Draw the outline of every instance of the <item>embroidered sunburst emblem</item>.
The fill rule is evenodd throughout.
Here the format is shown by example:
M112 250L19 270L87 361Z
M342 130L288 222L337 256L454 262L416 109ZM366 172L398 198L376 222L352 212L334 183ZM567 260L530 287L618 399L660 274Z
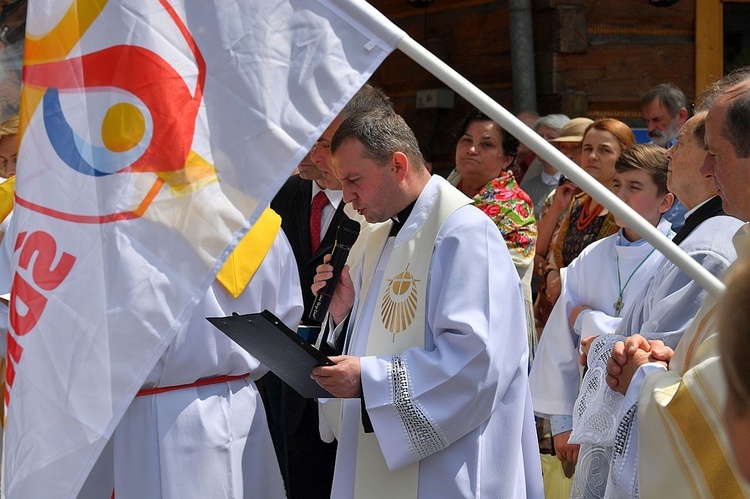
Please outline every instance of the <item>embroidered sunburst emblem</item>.
M388 280L388 285L382 300L381 307L381 320L386 329L393 334L393 343L397 334L404 331L412 322L416 314L418 297L417 292L416 283L421 280L415 279L408 270L408 264L405 271L398 274L393 278Z

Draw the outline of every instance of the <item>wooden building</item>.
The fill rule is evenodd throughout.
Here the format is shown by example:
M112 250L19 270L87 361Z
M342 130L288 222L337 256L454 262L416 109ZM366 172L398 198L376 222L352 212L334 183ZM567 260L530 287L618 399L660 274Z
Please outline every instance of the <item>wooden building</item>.
M691 103L701 89L733 67L750 64L750 35L743 32L750 22L750 1L726 2L717 0L529 0L533 22L533 40L535 88L527 90L535 93L538 114L564 113L570 116L611 117L620 119L632 126L644 126L640 111L640 98L653 84L671 82L682 88ZM436 0L426 8L413 6L414 0L370 0L372 4L414 39L439 57L511 112L523 111L514 105L509 28L510 0ZM385 61L371 80L392 96L397 109L414 128L423 147L439 169L450 168L453 157L452 132L471 106L457 95L452 107L426 107L417 105L419 91L444 89L448 87L397 50Z
M640 116L640 98L653 84L671 82L681 87L691 102L709 83L733 68L750 64L750 0L369 0L371 4L417 41L510 111L536 110L539 114L564 113L570 116L615 117L633 126L644 126ZM471 106L440 81L399 51L394 51L371 79L390 95L397 109L415 130L424 150L439 170L450 169L453 161L452 132ZM520 4L525 5L531 18L527 39L533 84L514 89L510 29L513 12ZM0 47L22 37L27 0L0 0ZM513 101L518 92L526 92L537 109L529 109Z

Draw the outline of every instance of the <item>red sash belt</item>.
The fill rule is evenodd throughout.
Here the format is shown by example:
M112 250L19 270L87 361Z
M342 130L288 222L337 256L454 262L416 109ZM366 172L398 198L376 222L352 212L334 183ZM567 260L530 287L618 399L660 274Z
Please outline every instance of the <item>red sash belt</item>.
M172 386L148 388L139 390L135 396L143 396L152 395L175 390L178 390L190 387L195 387L208 385L233 381L246 378L250 373L246 373L241 375L228 375L212 377L200 379L192 383Z

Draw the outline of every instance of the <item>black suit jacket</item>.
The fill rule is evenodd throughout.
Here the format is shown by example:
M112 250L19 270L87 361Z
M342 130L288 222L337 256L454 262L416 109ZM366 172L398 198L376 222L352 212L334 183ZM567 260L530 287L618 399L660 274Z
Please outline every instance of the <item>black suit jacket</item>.
M291 245L298 267L304 304L303 323L309 325L321 325L307 318L314 301L311 287L317 266L323 263L323 256L332 252L335 242L336 232L339 224L346 216L343 211L344 203L340 203L328 228L315 253L311 254L309 226L312 196L312 181L302 179L297 175L290 177L273 200L270 206L282 217L282 228ZM284 383L281 394L281 429L288 433L294 433L300 423L307 401Z

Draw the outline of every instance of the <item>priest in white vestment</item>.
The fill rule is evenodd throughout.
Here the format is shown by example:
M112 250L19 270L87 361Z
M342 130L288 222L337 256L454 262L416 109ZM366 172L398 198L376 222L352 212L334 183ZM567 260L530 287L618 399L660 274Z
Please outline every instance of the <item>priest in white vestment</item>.
M599 497L742 497L748 494L731 462L719 412L724 393L717 356L713 306L717 303L670 262L666 262L650 286L648 293L632 321L624 322L619 333L626 335L641 332L627 339L621 336L608 344L593 342L587 361L600 383L605 382L626 396L614 395L620 400L611 427L595 429L591 425L581 433L591 440L606 439L614 445L610 468L604 476L605 491ZM684 229L690 231L679 246L715 275L721 275L736 257L750 254L750 249L740 221L710 207L717 201L712 197L718 190L727 213L750 218L750 210L730 209L713 168L719 169L716 154L721 147L723 159L735 152L716 124L710 132L711 112L699 113L685 124L676 144L670 151L671 186L689 209ZM745 180L736 177L729 184L734 198L747 198ZM583 419L596 417L597 404L582 403L579 412ZM643 347L625 354L625 344ZM693 320L694 310L702 300L703 304ZM722 160L722 168L735 166ZM679 336L679 341L673 353L671 349ZM741 229L730 243L731 234ZM621 363L610 358L611 351ZM681 329L687 332L675 335Z
M344 355L332 359L338 364L313 370L315 380L340 399L323 402L339 441L332 498L396 497L401 498L543 497L540 464L527 378L527 350L523 298L519 279L500 234L487 216L469 204L470 200L442 179L428 174L412 131L398 115L380 109L348 118L333 138L334 159L346 201L371 224L361 234L342 273L328 313L329 344L335 344L338 335L346 335ZM331 265L320 265L313 289L318 291L332 275Z

